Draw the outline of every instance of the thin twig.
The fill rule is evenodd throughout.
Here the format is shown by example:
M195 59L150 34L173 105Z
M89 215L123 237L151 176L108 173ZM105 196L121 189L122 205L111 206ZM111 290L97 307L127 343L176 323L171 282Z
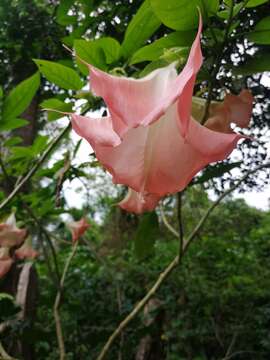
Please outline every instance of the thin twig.
M117 300L118 306L118 310L120 317L122 314L122 298L121 289L119 284L117 280L116 286ZM124 346L124 331L122 331L120 336L119 347L118 356L118 360L122 360L123 358L122 354L122 350Z
M54 315L56 328L56 332L57 338L60 354L60 360L64 360L65 358L65 345L64 340L61 323L61 320L59 312L63 289L64 289L64 284L66 276L68 270L72 260L76 252L78 245L78 240L73 247L69 257L68 258L65 264L64 270L61 278L60 285L59 289L58 289L55 301L53 311L54 309Z
M36 172L39 168L44 162L47 158L50 153L62 139L69 131L71 129L71 125L69 122L69 125L63 129L55 139L49 144L47 148L41 156L29 171L26 175L17 185L9 195L0 205L0 210L4 208L17 194L21 189L27 182Z
M179 234L177 230L169 223L164 211L162 204L160 206L160 210L161 218L164 224L167 228L175 237L179 238Z
M177 215L179 230L179 257L181 257L183 249L184 235L183 227L182 214L182 196L183 192L179 192L177 195Z
M163 283L177 266L179 265L184 255L193 241L197 236L207 219L211 213L225 197L235 190L244 180L254 173L261 169L270 167L270 162L267 163L262 164L249 171L241 178L231 187L222 194L219 197L208 209L192 232L186 240L183 245L183 250L180 258L178 254L172 261L158 277L157 281L154 284L144 297L140 300L130 313L119 325L107 341L102 350L96 360L103 360L115 340L127 326L144 307L152 296L154 295Z

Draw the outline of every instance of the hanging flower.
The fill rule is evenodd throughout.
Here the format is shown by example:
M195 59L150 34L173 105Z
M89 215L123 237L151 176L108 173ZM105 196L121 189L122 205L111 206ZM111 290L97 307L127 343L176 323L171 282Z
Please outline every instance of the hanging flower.
M6 274L10 269L13 263L13 259L10 257L9 252L9 248L5 247L1 247L3 248L0 248L0 279L6 275Z
M29 236L25 241L21 247L16 250L15 251L15 257L21 260L26 259L33 259L37 257L38 256L38 252L32 248L31 242L31 238Z
M200 37L202 26L200 19L199 29L185 66L178 76L174 64L154 71L145 77L140 79L113 76L89 65L91 88L97 96L102 96L108 108L109 116L98 118L94 118L72 114L72 126L77 133L88 141L94 150L97 158L112 175L114 183L123 184L130 188L127 195L120 205L124 209L138 213L153 209L161 197L183 190L197 173L210 163L225 159L232 151L243 136L228 130L232 121L243 127L248 125L250 118L252 106L252 96L246 91L238 96L228 95L225 99L224 103L211 109L210 117L204 126L194 119L191 114L193 88L197 74L202 64L202 56L200 44ZM225 119L226 124L220 123Z
M90 226L90 225L84 217L79 220L80 221L69 222L67 225L72 234L72 240L74 244L85 232Z
M4 223L0 223L0 246L9 248L14 246L18 246L23 242L25 238L27 233L26 229L21 229L17 228L15 216L13 212L7 219Z

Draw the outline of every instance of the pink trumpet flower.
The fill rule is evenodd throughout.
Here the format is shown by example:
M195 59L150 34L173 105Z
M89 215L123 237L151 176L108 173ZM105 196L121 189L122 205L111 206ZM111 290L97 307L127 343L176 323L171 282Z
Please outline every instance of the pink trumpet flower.
M6 274L10 269L13 263L13 259L9 256L9 248L5 247L1 248L0 249L0 279L6 275Z
M246 91L238 96L228 95L223 104L213 108L211 116L204 127L191 116L193 88L197 74L202 64L202 56L200 44L200 36L202 28L201 19L198 32L193 44L186 65L178 76L174 64L157 70L140 79L113 76L89 65L91 88L97 96L102 96L108 108L109 116L98 118L94 118L72 114L72 126L77 133L88 141L94 150L97 158L112 175L114 183L123 184L130 188L126 197L120 203L121 207L131 212L140 213L151 210L155 207L161 197L183 190L197 173L210 163L225 159L232 151L243 136L228 130L228 123L235 122L240 126L247 126L249 122L252 108L252 96ZM225 119L226 126L216 124Z
M0 223L0 246L9 248L14 246L18 246L23 242L25 238L27 233L26 229L21 229L17 228L15 216L13 212L7 219L4 223Z
M15 254L16 258L21 260L26 259L34 259L38 256L38 252L32 248L31 243L31 239L32 238L28 237L22 246L16 250L15 249Z
M67 226L71 232L72 236L72 240L74 244L85 232L90 226L90 225L84 217L77 221L71 222L67 224Z

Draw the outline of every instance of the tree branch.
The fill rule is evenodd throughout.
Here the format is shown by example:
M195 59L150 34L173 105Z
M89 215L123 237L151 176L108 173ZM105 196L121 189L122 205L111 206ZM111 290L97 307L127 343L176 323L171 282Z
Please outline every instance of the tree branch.
M212 204L205 213L197 225L189 236L186 240L183 245L183 250L180 258L178 254L159 276L156 282L142 299L138 303L131 312L119 325L107 341L102 350L96 360L103 360L115 340L127 326L144 307L152 296L154 295L163 283L177 266L179 265L184 255L193 241L196 237L211 213L224 198L232 192L248 177L256 172L261 169L270 167L270 162L262 164L249 171L241 178L231 187L227 190L215 201Z
M71 125L69 122L69 125L61 131L57 137L49 144L47 148L42 155L33 166L26 175L17 185L9 195L0 205L0 210L4 208L17 194L21 189L27 182L36 172L38 169L44 162L47 158L50 153L62 139L69 131L71 129Z

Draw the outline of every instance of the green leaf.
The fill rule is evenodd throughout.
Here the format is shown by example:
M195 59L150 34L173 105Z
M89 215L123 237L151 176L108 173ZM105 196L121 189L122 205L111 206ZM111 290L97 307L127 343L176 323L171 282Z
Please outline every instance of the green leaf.
M17 145L21 143L22 143L22 138L18 136L13 136L15 137L12 137L5 141L4 146L8 147Z
M121 53L125 58L129 58L135 51L141 47L144 43L160 26L162 22L158 18L153 11L152 6L151 8L150 0L145 0L135 15L132 19L127 28L125 35L124 40L121 47Z
M220 18L228 20L230 16L230 9L226 9L226 10L219 11L217 14ZM243 7L243 3L242 2L240 3L235 5L233 9L233 17L237 16L237 15Z
M248 39L253 42L259 44L267 45L270 44L270 16L263 18L262 20L257 23L253 31L251 31L248 35Z
M119 59L120 53L120 45L117 40L109 37L105 37L99 39L87 41L87 40L74 40L74 46L76 53L81 59L94 66L103 70L107 69L109 64L115 62ZM78 59L76 59L79 68L83 74L87 75L89 71L87 67Z
M203 17L207 18L209 16L214 15L218 11L219 5L219 1L217 0L156 0L150 0L153 9L157 17L167 26L173 29L182 31L194 29L198 27L199 16L198 7L199 7Z
M61 1L57 9L56 16L57 23L64 26L71 24L73 24L77 22L77 17L75 16L69 16L68 13L69 9L70 9L74 2L74 0L61 0Z
M0 87L0 99L2 99L3 95L3 89L1 85Z
M229 164L219 163L215 165L209 166L205 169L202 175L195 178L193 182L193 184L201 184L211 179L215 178L220 177L227 172L228 172L235 168L240 166L242 162L240 161L238 162L231 163Z
M141 48L132 56L130 63L135 64L144 61L152 61L159 60L160 56L164 54L164 49L181 46L184 47L191 45L195 37L195 32L191 31L178 31L172 33L167 36L162 38L155 41L151 44Z
M25 126L29 124L29 123L27 120L19 118L15 118L7 121L0 121L0 131L9 131Z
M41 73L45 76L47 80L53 83L58 86L67 90L79 90L83 87L83 83L80 78L76 71L68 67L52 61L34 59L34 61L38 67Z
M18 84L9 94L4 101L3 108L3 120L5 123L16 118L17 116L22 114L24 110L28 107L32 100L39 87L40 83L40 76L38 72L37 73Z
M71 112L72 110L72 103L66 103L56 98L51 98L46 100L45 100L40 104L41 108L46 109L52 109L57 110L63 112ZM53 121L63 117L63 115L56 112L48 111L48 121Z
M250 0L246 5L247 8L255 7L263 4L267 2L269 0Z
M145 213L147 214L142 215L137 231L135 235L135 253L139 258L143 258L151 254L156 240L159 234L159 226L157 214L155 212Z
M266 71L270 71L270 53L264 53L259 56L255 56L255 57L250 59L243 65L241 65L232 69L233 74L236 75L249 75L257 73L261 73Z

